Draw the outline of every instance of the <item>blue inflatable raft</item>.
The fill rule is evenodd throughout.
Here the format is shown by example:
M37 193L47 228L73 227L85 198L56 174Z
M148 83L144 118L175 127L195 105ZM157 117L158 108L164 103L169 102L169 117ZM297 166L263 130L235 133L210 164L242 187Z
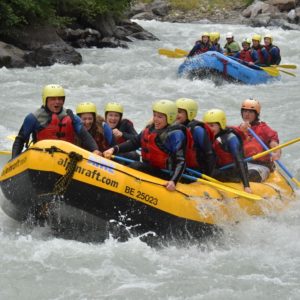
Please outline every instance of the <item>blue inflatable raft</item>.
M281 76L272 76L263 70L258 67L254 66L249 67L249 66L242 64L236 60L215 51L209 51L207 52L187 59L179 66L178 73L179 77L187 77L193 79L197 78L201 79L210 78L218 82L221 80L242 82L246 84L253 85L266 83L274 80L278 80Z

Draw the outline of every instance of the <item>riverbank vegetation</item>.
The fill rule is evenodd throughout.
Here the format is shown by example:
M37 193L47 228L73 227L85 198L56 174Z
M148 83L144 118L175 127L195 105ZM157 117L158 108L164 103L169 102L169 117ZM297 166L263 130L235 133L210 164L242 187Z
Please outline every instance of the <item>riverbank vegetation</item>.
M97 16L109 13L118 15L122 14L129 6L132 0L50 0L1 0L0 5L0 35L8 35L12 34L15 28L21 28L30 25L49 24L57 26L69 25L73 22L89 22L94 20Z

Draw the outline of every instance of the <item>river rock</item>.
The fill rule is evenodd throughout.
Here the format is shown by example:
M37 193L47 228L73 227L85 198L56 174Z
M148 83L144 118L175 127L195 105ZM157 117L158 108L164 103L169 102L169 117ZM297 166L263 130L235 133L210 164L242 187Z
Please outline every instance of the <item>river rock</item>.
M64 45L59 43L60 44L54 44L44 45L32 52L27 56L27 61L33 66L48 66L52 65L56 63L65 64L79 64L82 62L82 58L81 54L75 51L74 48L68 45Z
M280 11L289 11L294 8L295 8L298 1L294 0L269 0L268 3L273 6L277 7Z
M16 47L6 43L0 41L0 67L15 68L22 68L28 66L29 66L25 59L27 52L20 49Z

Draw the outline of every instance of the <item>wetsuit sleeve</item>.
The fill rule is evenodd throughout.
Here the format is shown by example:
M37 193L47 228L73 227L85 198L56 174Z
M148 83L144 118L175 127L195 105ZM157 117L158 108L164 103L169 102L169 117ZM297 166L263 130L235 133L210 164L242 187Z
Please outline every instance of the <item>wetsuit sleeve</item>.
M129 152L135 150L136 150L141 147L141 145L142 131L139 135L135 135L132 139L126 141L118 145L114 146L114 154L121 153Z
M240 52L237 52L234 56L234 57L239 59L240 57Z
M202 153L203 153L204 161L204 168L205 174L210 175L212 175L216 165L216 157L214 152L212 146L211 142L205 129L199 126L198 126L194 128L193 137L196 148L199 148ZM201 162L198 163L201 164Z
M271 58L272 56L272 60L274 64L279 65L281 61L280 50L277 46L275 46L271 49L270 54Z
M121 125L119 129L123 134L123 138L126 140L128 140L134 138L137 134L137 133L133 125L130 121L126 120L127 121L123 120L126 121Z
M90 134L85 128L82 123L80 118L76 115L74 115L73 120L73 124L74 130L81 141L82 143L83 148L88 150L88 151L92 152L99 149L94 139Z
M243 159L244 159L243 153L242 146L239 140L236 136L232 134L229 138L228 143L228 148L229 150L232 154L233 155L236 167L240 175L240 177L245 188L246 187L250 187L249 183L249 179L247 166Z
M185 156L186 138L184 134L181 130L175 130L170 133L167 138L165 146L170 152L170 162L171 176L170 181L175 181L175 185L180 179L182 175L185 170L186 164L185 160Z
M109 147L111 147L115 145L115 140L113 136L112 130L107 123L104 122L103 125L103 131L105 140L107 143Z
M39 129L39 124L36 118L33 114L28 114L25 118L20 130L13 144L12 149L12 158L14 158L19 155L22 151L25 143L28 143L31 134Z
M191 57L194 56L194 55L199 48L200 47L200 43L197 41L194 46L190 52L187 56L187 57Z

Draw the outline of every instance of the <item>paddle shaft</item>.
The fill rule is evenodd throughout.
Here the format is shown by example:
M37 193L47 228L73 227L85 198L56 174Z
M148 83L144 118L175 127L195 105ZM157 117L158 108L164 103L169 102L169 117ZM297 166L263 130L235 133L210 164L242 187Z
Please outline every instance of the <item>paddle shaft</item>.
M296 185L296 186L300 187L300 183L298 181L289 171L285 166L280 160L277 160L275 161L288 176ZM255 132L250 128L248 128L248 130L253 136L260 144L265 150L269 150L269 148L267 146Z
M285 143L277 146L268 150L265 151L257 154L251 157L244 159L245 162L248 162L259 158L269 154L277 150L285 147L298 142L300 141L300 137L298 138L296 138ZM220 168L220 170L224 170L230 168L234 166L234 163L230 163L232 164L229 164Z
M235 194L248 199L251 200L257 201L258 200L262 200L262 197L259 196L254 194L250 194L246 192L235 189L231 187L220 184L216 182L212 182L189 175L183 173L182 177L190 180L193 181L199 182L213 187L219 190ZM133 160L118 156L114 155L111 157L121 161L128 162L134 162ZM165 172L171 172L168 170L161 170Z

